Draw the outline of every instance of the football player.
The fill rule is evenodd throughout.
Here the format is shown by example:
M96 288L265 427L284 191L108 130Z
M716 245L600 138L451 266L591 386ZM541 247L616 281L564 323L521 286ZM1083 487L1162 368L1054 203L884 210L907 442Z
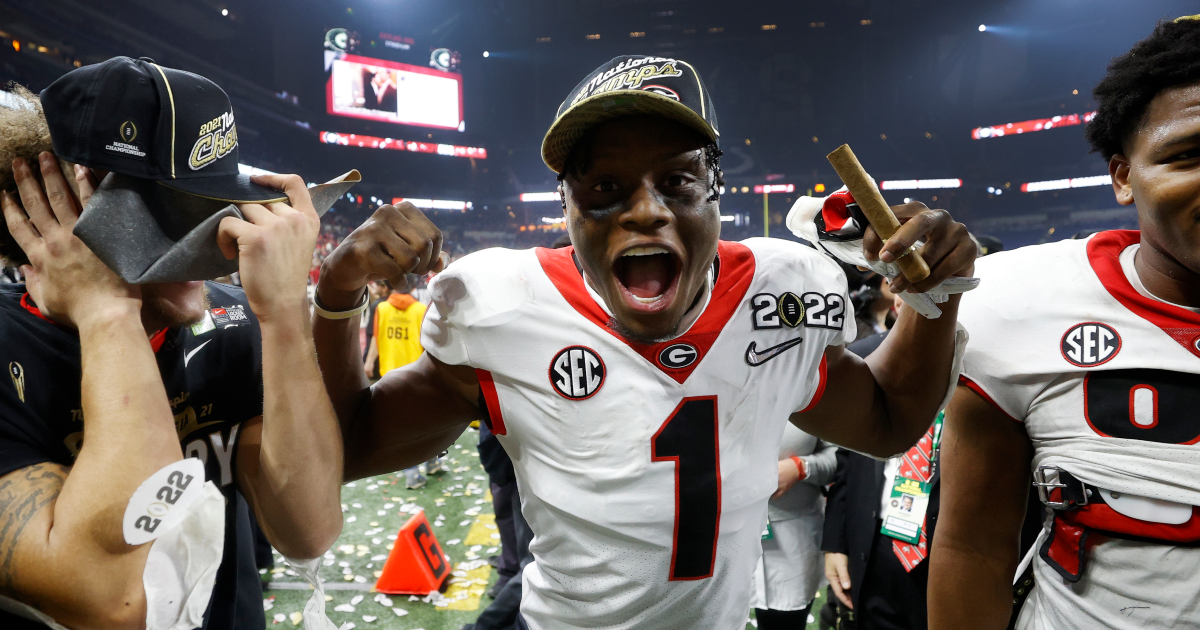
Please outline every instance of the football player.
M1090 143L1107 161L1118 203L1136 206L1141 231L1115 231L997 254L979 261L981 289L963 303L959 318L971 334L962 383L946 412L940 521L930 574L930 628L1002 629L1009 623L1020 528L1032 477L1049 518L1032 551L1034 589L1018 615L1018 629L1200 628L1200 549L1200 517L1200 419L1200 16L1159 24L1153 34L1113 61L1094 93L1099 110L1086 131Z
M718 125L711 101L692 65L672 58L626 56L602 65L571 92L543 141L542 157L556 173L573 248L524 250L490 249L465 256L435 278L423 331L423 357L369 387L362 370L355 313L369 279L437 269L441 236L413 206L383 207L326 259L318 288L315 333L325 381L343 422L349 478L404 469L445 449L481 413L513 459L535 559L524 571L523 622L530 628L738 628L745 622L769 496L777 489L777 455L785 421L830 442L882 456L903 452L926 432L947 392L955 350L957 298L951 298L939 320L903 315L883 347L865 363L841 349L856 333L844 276L838 264L806 245L780 240L720 241ZM964 229L945 212L910 203L895 210L908 221L884 248L872 232L869 250L889 262L920 240L933 273L915 286L898 277L895 290L925 291L955 274L970 275L977 250Z

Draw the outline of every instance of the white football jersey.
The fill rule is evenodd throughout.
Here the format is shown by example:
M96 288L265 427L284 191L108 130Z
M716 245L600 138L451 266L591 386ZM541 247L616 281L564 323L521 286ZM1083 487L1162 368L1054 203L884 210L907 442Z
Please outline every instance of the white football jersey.
M773 239L751 239L740 243L720 242L713 290L701 314L685 333L665 343L631 343L609 327L610 313L586 286L570 249L484 250L454 262L431 286L432 303L423 326L423 345L437 360L476 368L492 428L513 460L526 517L535 535L531 547L535 560L524 571L523 617L533 630L572 628L735 629L745 623L769 497L777 487L776 455L788 415L817 403L825 387L824 349L854 339L855 327L842 270L824 255L797 243Z
M1018 629L1200 628L1200 548L1160 542L1162 533L1199 531L1200 518L1193 516L1200 500L1200 314L1146 295L1132 267L1132 256L1141 238L1138 231L1109 231L1084 240L1070 240L1004 252L978 260L976 273L983 281L979 289L963 297L958 319L970 334L963 370L969 386L1025 427L1034 447L1033 467L1056 466L1099 488L1105 503L1088 507L1091 516L1133 517L1154 542L1095 536L1086 544L1085 563L1078 582L1069 583L1041 557L1034 560L1036 586L1022 612ZM1047 529L1037 543L1039 550L1050 534Z

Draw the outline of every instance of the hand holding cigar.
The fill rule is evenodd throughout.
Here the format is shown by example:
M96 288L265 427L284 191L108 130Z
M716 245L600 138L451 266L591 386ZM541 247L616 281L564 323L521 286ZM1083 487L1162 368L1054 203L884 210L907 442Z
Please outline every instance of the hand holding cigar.
M909 204L913 212L902 225L848 145L842 145L827 157L877 234L884 242L879 254L881 261L896 263L902 274L891 280L893 292L909 290L920 293L937 286L952 275L971 275L977 250L964 225L953 221L946 211L927 208L921 203ZM919 252L913 247L921 239L925 244Z

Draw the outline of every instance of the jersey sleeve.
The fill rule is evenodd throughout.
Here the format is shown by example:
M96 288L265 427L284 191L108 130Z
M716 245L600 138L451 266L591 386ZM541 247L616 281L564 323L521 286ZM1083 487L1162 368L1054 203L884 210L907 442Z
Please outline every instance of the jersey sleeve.
M823 336L824 347L845 345L855 340L857 332L853 307L849 299L846 276L840 265L830 257L804 244L774 238L751 238L743 242L754 250L756 258L764 268L764 272L779 280L781 286L796 287L793 291L799 292L805 304L805 326L813 330L830 331L834 334Z
M976 276L982 280L978 288L964 295L959 308L958 320L970 336L964 355L960 383L968 387L1014 420L1024 422L1032 401L1044 384L1043 380L1029 373L1031 365L1037 364L1035 345L1025 338L1041 324L1037 321L1038 301L1053 300L1053 296L1036 296L1034 287L1019 270L1025 266L1023 259L1029 255L1019 250L994 254L976 262Z
M497 328L518 318L522 307L531 297L519 256L532 256L534 252L493 248L468 255L454 262L444 271L436 276L430 286L431 301L427 308L421 330L421 345L431 356L448 365L469 365L477 368L471 354L479 348L481 335L495 334Z

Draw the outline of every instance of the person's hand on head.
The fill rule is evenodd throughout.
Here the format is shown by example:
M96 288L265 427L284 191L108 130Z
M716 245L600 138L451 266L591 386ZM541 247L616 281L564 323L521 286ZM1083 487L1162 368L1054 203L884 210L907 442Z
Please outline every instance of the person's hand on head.
M288 196L289 203L239 204L239 208L245 218L227 217L220 222L217 243L228 260L238 257L240 280L250 306L260 321L267 322L289 311L304 313L307 306L307 284L320 223L303 180L298 175L264 175L252 178L256 184L281 190Z
M372 280L388 280L394 288L407 286L406 274L424 275L429 272L440 272L445 264L441 251L442 237L440 230L419 210L409 202L403 202L397 206L383 205L364 223L352 232L324 261L318 286L318 296L323 307L332 310L347 310L354 307L362 297L362 289Z
M929 277L913 285L902 274L891 280L891 289L894 294L909 290L918 293L926 292L953 276L969 276L973 274L974 263L979 251L964 225L955 221L946 210L932 209L919 202L912 202L890 208L902 225L885 244L873 227L868 226L864 232L863 251L867 259L892 263L917 242L924 241L923 247L919 251L931 270Z
M96 256L72 231L84 204L95 190L95 182L90 170L77 167L74 179L80 192L77 198L54 155L44 152L39 155L40 182L24 159L17 158L12 165L21 203L9 192L3 194L3 213L10 232L31 263L21 267L29 291L42 313L53 320L78 327L84 319L110 313L110 308L127 308L136 316L141 310L141 288L123 281Z

